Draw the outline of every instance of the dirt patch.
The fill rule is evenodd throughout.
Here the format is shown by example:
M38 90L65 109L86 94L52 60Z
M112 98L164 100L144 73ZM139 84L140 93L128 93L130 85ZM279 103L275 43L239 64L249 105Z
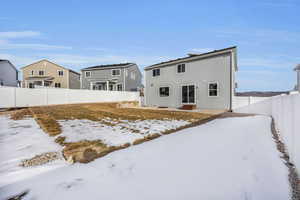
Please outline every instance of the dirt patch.
M49 162L60 159L62 159L62 156L60 152L49 152L45 153L35 156L34 157L30 159L26 159L21 162L20 166L25 167L36 166L48 163Z
M292 195L291 198L293 200L299 200L300 198L300 190L299 177L296 171L296 169L294 165L290 160L290 158L288 152L287 153L285 145L282 141L277 131L275 126L275 122L273 118L272 117L271 127L271 131L274 139L276 143L277 149L282 155L281 157L284 161L284 164L287 166L289 173L288 177L290 185Z
M180 130L186 128L198 125L198 122L205 121L215 115L192 112L158 110L131 108L137 106L138 102L121 102L119 103L104 103L82 104L63 105L47 106L27 108L15 111L11 115L11 119L21 119L27 116L33 116L43 130L51 136L57 136L55 140L60 145L64 146L63 155L66 160L70 160L76 162L81 162L85 163L93 160L96 158L104 156L111 152L121 149L129 147L129 143L119 146L107 146L102 141L98 140L93 141L67 142L65 137L59 136L62 130L57 120L64 120L85 119L98 122L110 126L114 126L122 122L120 120L184 120L189 122L192 124L181 128L165 131L163 134L169 134ZM146 136L133 142L134 145L142 143L159 137L162 135L157 133ZM132 135L139 131L131 129ZM109 118L112 121L105 120Z

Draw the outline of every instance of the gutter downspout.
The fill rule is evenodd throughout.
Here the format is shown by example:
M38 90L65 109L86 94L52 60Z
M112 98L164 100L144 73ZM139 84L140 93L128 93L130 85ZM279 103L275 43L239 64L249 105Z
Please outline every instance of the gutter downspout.
M232 77L232 68L233 66L232 65L233 61L232 60L233 52L231 52L230 57L230 103L229 112L232 112L232 97L233 99L232 95L233 91L232 86L232 80L233 82Z
M125 86L126 88L125 81L125 76L126 68L124 68L123 75L123 91L125 91Z

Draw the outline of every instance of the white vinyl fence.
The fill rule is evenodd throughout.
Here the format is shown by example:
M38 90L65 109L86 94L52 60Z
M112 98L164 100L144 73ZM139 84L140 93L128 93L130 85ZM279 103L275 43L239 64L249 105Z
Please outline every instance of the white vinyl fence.
M286 145L289 153L292 160L296 166L299 173L300 167L300 94L295 94L275 96L269 99L244 107L238 108L233 111L243 113L251 113L269 115L273 117L275 121L276 127L279 130L280 134Z
M51 105L60 104L88 103L105 102L135 101L140 101L139 92L113 91L105 91L85 90L73 89L51 88L37 88L33 89L27 88L3 87L0 87L0 108L24 107L33 106Z
M248 105L262 101L263 101L270 98L271 97L261 97L245 96L234 96L233 99L233 109L236 109L241 107L248 106Z

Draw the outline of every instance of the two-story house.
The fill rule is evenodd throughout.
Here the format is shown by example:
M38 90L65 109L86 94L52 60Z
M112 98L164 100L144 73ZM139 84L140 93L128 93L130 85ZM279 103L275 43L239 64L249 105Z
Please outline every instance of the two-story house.
M8 86L17 87L18 85L18 71L14 65L8 60L4 60L0 59L0 86Z
M69 88L70 89L80 89L80 75L79 73L61 66L59 65L44 59L44 60L39 61L21 68L22 70L23 78L22 87L28 88L43 87Z
M142 75L138 67L135 63L123 63L119 64L114 64L94 66L85 68L81 70L82 74L81 85L82 89L100 90L123 91L137 91L141 85L141 81Z
M145 68L145 102L146 106L171 107L176 108L191 107L191 105L199 109L213 109L232 110L232 101L235 91L235 73L237 70L237 62L236 47L231 47L229 48L223 49L201 54L190 54L186 57L168 61L152 65Z

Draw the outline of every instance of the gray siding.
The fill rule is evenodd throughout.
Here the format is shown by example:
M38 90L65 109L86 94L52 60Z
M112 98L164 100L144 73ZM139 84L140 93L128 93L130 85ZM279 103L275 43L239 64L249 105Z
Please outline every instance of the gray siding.
M69 71L69 88L72 89L80 89L80 75L71 71Z
M232 69L233 63L232 54L228 53L228 54L219 55L199 60L181 63L185 63L185 73L177 73L177 64L166 66L160 68L160 76L152 77L152 70L146 70L145 73L146 80L145 81L145 102L147 106L160 106L173 107L177 108L182 106L181 99L181 89L182 85L196 85L196 102L197 108L204 109L230 109L231 99L231 95L233 95L234 89L231 90L231 84L233 88L234 86L234 69ZM219 86L219 97L209 97L208 92L208 84L211 82L217 82ZM159 97L159 87L170 87L170 95L167 97Z
M125 90L128 91L137 91L140 86L141 86L141 82L142 76L140 71L137 66L138 65L134 65L127 68L127 77L125 77L126 82L125 83Z
M7 61L1 61L0 64L0 82L2 82L4 86L11 86L16 87L18 84L18 77L17 79L18 73L14 67Z
M122 84L123 88L123 90L127 91L136 90L136 88L140 86L141 82L141 74L137 66L136 65L132 65L128 67L112 68L96 69L90 70L86 69L86 70L82 70L82 74L81 87L83 89L90 89L90 87L91 83L100 82L105 82L114 79L116 82L116 84ZM120 75L116 76L112 76L112 70L114 69L120 69ZM131 79L131 74L133 71L136 75L135 81ZM90 71L91 72L91 76L86 78L85 73L86 71Z

